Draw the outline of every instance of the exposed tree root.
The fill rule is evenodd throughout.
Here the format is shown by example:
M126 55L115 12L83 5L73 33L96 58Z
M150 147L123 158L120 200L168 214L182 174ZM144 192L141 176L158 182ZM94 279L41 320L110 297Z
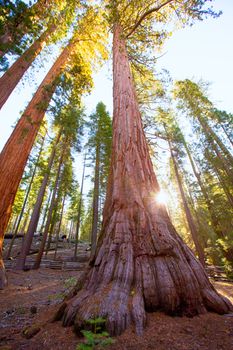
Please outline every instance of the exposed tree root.
M3 260L1 260L0 263L0 290L5 288L7 285L7 281L6 272L3 262Z
M183 242L177 235L177 240L174 245L173 250L156 254L149 253L135 256L132 242L124 242L113 249L114 242L107 247L108 239L105 239L100 249L94 265L90 271L83 287L74 297L62 305L56 319L61 318L64 326L69 326L74 324L76 329L80 329L87 320L99 317L106 319L106 328L111 335L119 335L131 324L135 325L137 334L141 334L146 323L146 312L161 310L170 315L185 315L190 317L210 311L223 314L233 310L231 303L225 298L217 293L209 281L205 271L188 247ZM102 255L101 261L98 259Z

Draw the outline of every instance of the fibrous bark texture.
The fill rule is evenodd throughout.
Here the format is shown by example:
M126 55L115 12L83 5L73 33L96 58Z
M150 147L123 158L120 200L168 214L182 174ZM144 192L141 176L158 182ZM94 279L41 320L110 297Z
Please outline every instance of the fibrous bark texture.
M31 65L32 63L42 50L44 46L47 42L49 38L52 33L56 28L55 26L52 26L42 34L17 60L0 79L0 109L1 109L20 80Z
M121 30L120 26L115 26L114 33L113 61L114 93L113 146L111 169L103 218L103 224L101 234L98 242L96 254L85 282L75 297L68 301L65 310L63 304L63 325L67 326L73 323L79 328L88 319L100 316L106 319L107 330L112 334L121 334L131 323L135 323L137 333L141 333L146 322L146 313L160 309L170 314L187 315L191 316L211 310L220 313L225 313L232 309L230 302L218 294L210 283L204 269L200 263L178 235L171 223L165 208L156 202L155 195L159 188L154 172L142 126L140 115L127 56L124 40L121 35Z
M0 246L2 244L5 230L7 226L11 213L13 202L29 155L43 119L46 110L52 97L54 91L56 87L56 81L65 67L70 54L70 50L73 44L69 44L62 52L46 76L31 100L25 111L19 120L14 130L3 149L0 155ZM0 248L0 260L2 259L1 250Z

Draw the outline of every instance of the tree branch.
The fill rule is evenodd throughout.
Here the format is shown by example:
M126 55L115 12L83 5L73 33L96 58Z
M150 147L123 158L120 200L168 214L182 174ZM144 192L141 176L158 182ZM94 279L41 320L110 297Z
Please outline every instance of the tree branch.
M150 14L154 12L158 12L161 8L165 6L171 2L175 0L167 0L166 2L162 4L157 7L151 9L146 12L141 16L137 22L133 27L130 32L126 35L126 38L128 38L136 29L146 17Z

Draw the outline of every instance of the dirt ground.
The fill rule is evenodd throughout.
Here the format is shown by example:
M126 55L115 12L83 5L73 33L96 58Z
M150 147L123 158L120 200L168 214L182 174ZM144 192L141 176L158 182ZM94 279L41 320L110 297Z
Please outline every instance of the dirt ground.
M0 350L75 350L77 346L83 339L78 338L74 333L71 327L63 328L60 322L53 323L49 322L66 292L71 288L80 272L54 270L46 268L42 268L36 271L32 270L26 272L8 271L8 286L5 290L0 292L1 303L0 310ZM106 348L113 350L142 350L146 349L165 350L233 350L233 314L221 316L211 313L192 318L180 317L170 317L160 313L148 314L148 324L142 337L136 336L133 328L128 329L123 335L115 338L115 343ZM233 283L227 282L214 282L217 289L233 301ZM25 327L32 325L41 329L32 339L27 339L21 334Z

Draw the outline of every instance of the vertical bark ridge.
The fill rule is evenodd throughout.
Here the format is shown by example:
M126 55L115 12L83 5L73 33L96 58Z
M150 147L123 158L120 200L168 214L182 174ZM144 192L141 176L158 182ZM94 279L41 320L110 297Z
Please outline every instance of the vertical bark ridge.
M52 33L55 31L56 27L55 25L49 27L30 47L29 47L5 73L0 79L0 110L5 103L20 80L31 65L34 60L38 56L49 39Z

